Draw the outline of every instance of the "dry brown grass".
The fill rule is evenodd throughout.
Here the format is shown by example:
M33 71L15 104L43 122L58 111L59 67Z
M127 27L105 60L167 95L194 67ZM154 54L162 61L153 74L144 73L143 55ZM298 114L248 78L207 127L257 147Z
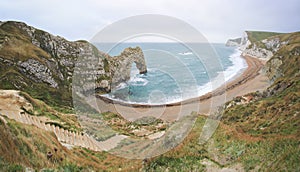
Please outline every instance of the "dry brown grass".
M42 62L41 58L46 58L46 59L50 58L50 55L38 47L37 47L27 40L19 39L12 37L7 43L6 42L0 52L0 56L4 57L8 59L14 60L18 59L19 60L25 60L31 58L39 61Z
M92 170L101 171L105 170L112 171L116 171L120 168L124 171L138 171L141 167L141 160L130 160L117 157L104 152L96 152L81 148L76 148L69 150L61 145L58 141L54 133L42 130L34 126L23 124L7 119L8 123L7 125L0 121L0 158L4 159L7 163L14 164L18 164L26 167L30 167L35 169L50 168L58 168L67 164L74 164ZM53 153L53 157L49 160L46 155L49 150ZM53 151L56 147L57 152Z
M47 132L43 130L38 129L37 127L21 124L12 120L8 120L8 125L0 125L0 138L1 136L0 145L1 146L0 153L1 157L8 162L14 164L19 164L28 167L34 167L39 168L50 167L55 166L54 158L59 159L64 157L61 152L67 152L66 148L62 147L59 143L54 134L54 133ZM54 148L57 148L60 152L55 155L53 159L47 161L46 152L50 151L54 152Z
M64 123L68 125L68 126L72 126L75 129L79 131L83 130L82 129L80 124L78 120L77 121L77 116L73 114L68 114L59 112L54 109L42 101L37 99L32 98L30 95L24 92L21 92L21 96L22 96L31 103L36 111L33 112L36 115L42 115L50 114L52 115L59 120L60 123ZM38 109L39 112L37 112Z

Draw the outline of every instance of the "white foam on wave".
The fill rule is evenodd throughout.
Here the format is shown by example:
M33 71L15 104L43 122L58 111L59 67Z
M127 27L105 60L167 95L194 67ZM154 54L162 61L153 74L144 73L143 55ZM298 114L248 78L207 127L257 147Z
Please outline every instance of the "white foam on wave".
M136 75L137 76L131 77L130 81L129 79L129 84L136 86L143 86L147 85L149 81L147 79L143 78L141 78Z
M211 79L211 81L203 85L198 87L198 96L201 96L207 93L211 92L216 89L220 87L227 82L231 81L232 80L237 76L241 74L247 67L247 64L245 60L241 57L241 53L242 53L239 49L235 49L233 54L229 56L229 60L232 61L233 65L228 67L225 71L219 73L216 78Z
M151 101L149 98L147 102L141 102L127 101L120 99L108 94L102 95L103 96L111 99L117 101L130 104L151 105L155 105L168 104L181 102L181 101L193 98L204 95L220 87L227 82L230 81L240 74L246 67L247 69L247 64L245 60L241 57L241 51L237 49L235 49L233 54L229 56L229 60L232 61L233 65L228 67L225 71L221 72L217 75L217 77L211 79L211 81L203 85L197 87L197 93L195 96L195 92L192 91L183 93L182 92L176 95L167 97L163 96L161 100L157 100ZM129 82L133 85L135 84L145 86L148 82L146 79L138 77L138 75L135 76L131 78ZM129 86L126 84L121 86L124 87L122 88ZM154 70L156 69L151 69ZM202 72L205 73L207 72Z
M239 49L235 49L235 51L232 55L228 56L230 57L229 60L232 61L233 65L227 68L223 73L225 77L225 80L226 82L229 81L239 74L246 68L247 68L247 64L245 60L242 58L241 57L241 53L242 53Z
M206 94L220 87L227 82L231 81L232 80L237 76L238 76L243 72L246 67L247 69L247 64L245 60L241 57L241 51L237 49L235 49L233 54L229 56L229 60L232 61L233 65L228 67L225 71L219 73L216 77L211 79L210 81L203 85L199 86L198 85L197 94L196 95L190 92L183 93L181 98L177 97L173 100L170 100L165 103L176 103L185 100L198 97ZM204 72L202 73L206 73L208 72Z
M116 86L116 90L120 90L125 88L129 85L126 83L120 83L120 84Z
M191 52L185 52L181 53L179 53L177 54L185 56L189 55L193 55L193 53Z
M193 94L187 94L183 95L181 99L177 97L177 98L171 101L167 102L168 103L176 103L185 100L198 97L206 94L220 87L227 82L228 82L232 80L237 76L238 76L247 68L247 64L245 60L241 57L241 53L242 53L239 49L235 49L233 55L232 53L229 57L229 59L233 64L233 65L228 67L224 72L220 72L217 76L217 77L211 79L211 81L206 83L206 84L199 86L198 87L198 93L197 95Z

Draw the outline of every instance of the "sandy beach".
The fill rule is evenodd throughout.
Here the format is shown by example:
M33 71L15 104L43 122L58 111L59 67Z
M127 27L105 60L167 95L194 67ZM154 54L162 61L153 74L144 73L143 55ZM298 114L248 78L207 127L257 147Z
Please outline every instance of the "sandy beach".
M243 71L243 73L233 79L233 80L226 83L220 87L211 92L199 97L190 99L177 103L162 105L152 105L129 104L118 102L113 101L109 99L97 95L96 99L92 99L91 104L98 106L99 111L104 112L109 111L121 114L125 118L132 121L145 116L153 116L168 121L173 121L178 119L183 116L190 114L193 110L201 114L208 115L216 110L218 106L220 106L226 102L233 99L234 97L243 95L248 93L257 91L261 91L265 89L269 86L268 78L259 72L264 65L265 61L252 57L247 56L243 57L246 61L248 65L247 69Z

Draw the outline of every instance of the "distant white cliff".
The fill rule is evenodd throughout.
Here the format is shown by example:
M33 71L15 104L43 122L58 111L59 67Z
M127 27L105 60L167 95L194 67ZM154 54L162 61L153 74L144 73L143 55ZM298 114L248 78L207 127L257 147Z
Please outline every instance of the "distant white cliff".
M276 52L284 45L285 45L289 42L287 41L280 41L279 37L275 35L276 36L269 37L260 41L253 41L251 42L248 35L252 33L248 31L246 31L242 37L234 39L230 39L226 42L226 46L231 46L238 47L242 51L242 55L245 56L249 56L258 58L266 60L269 60L274 54Z

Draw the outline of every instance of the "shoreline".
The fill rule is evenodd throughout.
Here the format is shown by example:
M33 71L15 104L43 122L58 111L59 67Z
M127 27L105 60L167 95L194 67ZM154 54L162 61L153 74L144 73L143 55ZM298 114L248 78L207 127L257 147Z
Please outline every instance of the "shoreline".
M141 104L131 104L123 102L112 100L101 96L96 94L96 104L100 109L101 112L111 111L112 112L119 113L125 118L129 120L134 120L141 117L146 116L152 116L160 118L164 120L171 121L177 120L179 117L185 115L181 113L186 113L190 114L187 109L198 109L198 113L206 114L207 115L212 112L215 111L218 106L220 106L235 97L243 95L252 92L259 91L263 90L269 86L268 78L259 72L265 64L265 61L254 57L246 56L240 56L245 59L248 66L242 73L232 78L233 79L226 82L216 89L211 92L204 94L204 95L174 103L157 105ZM155 115L156 112L159 115Z
M149 107L172 106L181 104L183 102L198 98L200 97L208 94L225 85L225 84L235 80L238 77L243 74L244 71L248 68L246 59L241 56L242 52L237 48L235 48L233 54L229 55L229 59L233 62L233 66L230 66L225 70L223 72L223 79L221 76L220 80L224 79L224 81L220 83L216 83L218 86L199 94L195 94L191 96L184 98L172 100L164 103L159 103L139 102L125 101L117 98L113 98L107 94L109 94L109 93L102 95L96 94L97 98L99 98L107 102L107 103L111 103L118 104L126 106L139 107L139 106L144 107ZM204 87L205 90L208 87L212 86L215 80L219 75L215 78L212 78L210 82L206 83L204 83L204 85L197 86L200 87ZM227 70L232 70L232 67L234 68L238 68L239 70L234 73L229 76L231 77L226 78ZM236 61L238 63L242 63L242 66L241 64L235 65ZM238 61L242 60L242 62Z

